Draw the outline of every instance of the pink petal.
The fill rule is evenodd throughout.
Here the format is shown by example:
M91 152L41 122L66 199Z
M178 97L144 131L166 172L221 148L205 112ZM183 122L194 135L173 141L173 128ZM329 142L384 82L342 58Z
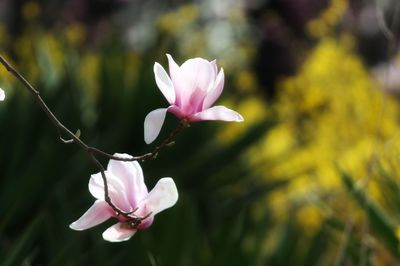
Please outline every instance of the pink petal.
M165 119L167 108L161 108L153 111L148 114L145 119L144 124L144 139L147 144L151 143L156 139L159 134Z
M215 74L215 69L213 64L202 58L196 57L198 58L193 58L188 60L182 64L181 68L182 74L187 80L189 82L188 86L193 89L197 89L206 90L213 81L214 83L216 72Z
M130 228L126 225L122 223L118 223L110 227L105 231L104 231L102 235L104 240L112 242L119 242L128 240L135 234L137 230Z
M179 107L175 105L171 105L173 106L168 107L168 112L172 113L173 114L178 118L181 119L186 117L185 115Z
M216 77L215 69L212 63L204 59L200 58L193 58L195 59L190 59L183 63L181 67L181 72L187 83L187 91L191 93L195 90L200 89L206 93L210 85L212 85Z
M224 84L224 71L221 67L221 69L216 78L216 80L213 87L208 91L203 103L203 110L206 109L207 109L212 106L213 103L218 99L221 94L223 90Z
M109 195L112 201L116 206L124 211L128 212L133 210L137 206L132 206L130 203L128 193L128 189L122 181L108 171L106 171L107 185L108 185ZM100 200L104 200L104 183L100 172L91 176L88 187L90 192L95 198Z
M181 95L185 88L185 85L181 77L181 73L180 68L174 60L171 55L167 54L166 56L167 56L169 64L169 71L171 79L172 80L175 91L175 103L173 104L180 106L181 102Z
M175 77L178 77L180 73L180 68L179 66L174 60L170 54L166 54L167 58L168 58L169 66L169 70L172 81L174 81Z
M173 84L170 78L164 69L159 63L155 63L153 68L157 85L164 96L170 104L174 104L175 100L175 92Z
M95 174L91 175L88 186L89 191L92 195L94 197L99 200L104 200L104 186L102 178L100 173ZM106 175L107 177L107 173L106 171Z
M191 114L196 112L198 105L202 103L206 94L210 87L212 87L214 83L216 75L215 67L215 63L199 58L190 59L183 63L179 68L170 55L168 55L170 74L175 89L176 97L175 105L181 108L182 111L186 114ZM193 94L196 94L196 98L192 98Z
M5 99L5 95L4 91L0 88L0 101L3 101Z
M207 109L192 116L189 120L193 122L197 121L210 120L232 121L236 122L240 122L244 121L243 117L238 113L237 112L227 108L223 106L214 106L214 107Z
M107 167L107 171L111 173L114 176L119 178L124 185L125 190L131 206L137 206L138 202L142 200L148 193L147 187L144 182L143 172L142 169L137 161L130 162L126 162L114 160L110 160ZM128 158L132 156L125 154L121 154L115 153L114 156Z
M171 207L177 202L178 198L178 192L175 184L172 178L163 178L159 180L155 186L150 192L140 205L145 209L155 215L163 210Z
M89 182L88 187L91 194L97 199L104 200L104 184L103 179L101 173L91 175ZM105 174L107 179L107 183L109 191L110 194L117 193L121 191L125 190L124 186L120 180L119 180L109 172L105 170Z
M199 112L203 110L203 103L206 96L206 92L201 90L195 90L191 95L188 103L185 108L184 106L183 113L186 115L184 116L189 116L195 113Z
M109 206L106 202L101 200L98 200L94 202L94 203L78 220L74 222L69 226L71 229L80 231L81 230L85 230L101 223L112 217L112 212Z

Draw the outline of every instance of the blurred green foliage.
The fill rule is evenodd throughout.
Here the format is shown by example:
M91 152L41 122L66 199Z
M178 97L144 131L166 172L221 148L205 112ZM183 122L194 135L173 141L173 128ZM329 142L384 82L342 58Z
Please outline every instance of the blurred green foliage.
M306 265L394 265L399 263L399 226L400 218L398 121L400 108L397 98L383 92L356 52L354 36L345 30L338 32L336 27L347 6L347 0L332 1L322 13L307 25L307 34L316 41L304 51L304 59L295 76L283 78L277 83L277 97L267 103L261 96L259 85L250 66L255 57L256 38L252 38L243 11L232 9L220 26L225 30L228 25L236 30L229 33L229 48L214 39L219 32L209 31L218 20L204 26L206 14L201 5L190 4L168 12L155 19L156 41L140 51L131 49L122 42L117 27L103 36L101 43L95 45L88 42L90 32L86 24L73 23L48 29L39 26L40 8L32 2L22 8L26 24L19 35L11 35L0 26L2 52L37 89L58 117L72 130L80 129L82 139L91 145L109 152L125 152L135 155L149 151L143 140L143 119L148 112L166 103L155 85L152 69L155 61L166 65L165 52L172 53L180 64L187 58L197 56L216 57L227 73L225 89L220 102L242 113L246 120L243 124L215 123L194 124L178 136L176 145L163 151L156 160L142 164L149 189L163 176L173 176L180 194L179 204L157 216L151 228L134 236L130 241L116 244L105 242L100 235L113 221L83 232L74 232L67 227L92 204L93 199L86 188L91 173L99 172L82 151L74 145L64 145L57 140L57 133L28 93L5 69L0 68L0 83L8 98L0 104L0 260L1 265ZM162 130L160 139L176 126L178 120L168 115L166 127Z

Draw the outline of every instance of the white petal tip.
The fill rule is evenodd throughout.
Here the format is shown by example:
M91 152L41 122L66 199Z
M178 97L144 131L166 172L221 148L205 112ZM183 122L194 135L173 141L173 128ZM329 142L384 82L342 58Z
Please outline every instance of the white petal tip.
M4 101L5 97L5 95L4 91L0 88L0 101Z
M94 203L79 219L69 225L70 228L74 230L80 231L88 229L97 225L105 221L111 217L112 215L106 202L101 200L98 200L94 202Z
M129 240L136 232L136 230L124 227L124 224L118 223L110 227L105 231L103 232L102 236L104 240L111 242L120 242Z
M71 223L69 226L70 229L79 231L80 230L76 227L75 223Z
M222 121L235 122L240 122L244 121L244 118L237 112L233 110L227 108L223 106L215 106L196 114L192 117L193 121L218 120Z
M160 90L169 103L172 104L175 102L175 90L172 82L170 78L165 70L160 64L156 62L154 65L153 69L157 86Z
M144 140L147 145L151 144L155 139L157 137L153 138L145 137L147 136L146 132L145 135Z
M236 120L234 121L237 122L243 122L244 120L243 116L239 114L238 115L238 116Z
M161 181L161 182L165 188L166 195L168 195L168 197L165 197L169 199L169 204L168 208L174 206L178 200L179 196L178 191L176 185L174 181L171 177L165 177L159 180Z
M145 204L148 209L155 215L160 212L175 205L178 199L178 191L173 179L169 177L166 177L159 180L154 188L150 192L147 198Z
M88 229L81 226L76 222L74 222L70 224L69 227L71 229L77 231L82 231Z

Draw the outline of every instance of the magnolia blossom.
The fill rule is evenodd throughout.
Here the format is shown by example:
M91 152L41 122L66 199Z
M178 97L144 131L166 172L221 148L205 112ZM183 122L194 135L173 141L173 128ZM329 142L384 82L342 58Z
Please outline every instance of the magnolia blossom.
M5 95L4 91L0 88L0 101L3 101L5 99Z
M121 215L117 215L104 199L104 184L100 173L92 175L89 182L89 191L96 199L93 205L76 221L71 224L70 228L76 230L85 230L101 223L112 217L116 218L119 221L103 232L103 238L108 241L117 242L128 240L139 230L147 229L152 223L155 215L163 210L173 206L176 202L178 198L178 191L172 178L161 178L152 190L149 193L145 184L142 170L140 166L136 161L132 162L126 162L110 160L105 173L107 178L107 182L109 191L109 195L114 205L124 212L133 212L132 215L143 217L150 215L137 226L130 225L126 218ZM115 154L115 156L124 157L131 157L126 154Z
M151 143L157 138L165 119L166 113L171 112L180 119L184 119L188 122L194 122L208 120L234 121L239 122L243 121L243 117L238 113L223 106L212 106L219 97L224 87L224 72L222 68L219 72L215 60L210 62L201 58L197 58L189 59L180 66L178 66L171 56L167 54L169 65L169 76L160 64L156 62L154 66L155 79L158 87L170 105L168 108L163 108L157 109L151 112L146 116L144 124L144 137L147 144Z

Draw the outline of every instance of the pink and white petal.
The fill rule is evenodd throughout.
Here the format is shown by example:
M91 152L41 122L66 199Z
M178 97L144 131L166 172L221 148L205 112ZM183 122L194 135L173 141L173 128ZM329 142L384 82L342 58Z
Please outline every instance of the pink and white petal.
M110 160L108 164L107 170L113 175L121 180L124 184L125 190L131 206L137 206L137 203L143 199L147 195L148 191L144 181L143 173L142 169L137 161L130 162L126 162L114 160ZM130 155L125 154L121 154L115 153L114 156L121 157L125 158L125 157L129 158Z
M142 208L150 212L154 215L164 210L173 206L177 202L178 198L178 192L175 184L172 178L168 177L159 180L153 189L151 190L146 198L139 204L143 207L139 207L139 209Z
M165 119L165 117L167 112L167 108L161 108L150 112L145 118L144 125L144 139L147 144L151 143L156 139L160 132Z
M212 88L208 91L203 103L203 110L210 108L214 103L220 96L223 90L224 84L224 71L221 67L221 69L217 76L214 84Z
M214 81L216 77L212 63L204 59L200 58L194 58L188 60L182 64L181 69L182 76L187 80L187 89L190 93L198 89L202 90L206 92L209 87Z
M244 121L243 117L237 112L227 108L223 106L215 106L213 107L205 110L201 112L195 114L189 118L189 121L193 122L200 121L212 120L229 121L240 122Z
M213 71L213 75L212 75L214 78L212 82L211 81L207 89L207 92L211 90L215 85L215 80L217 76L218 72L218 68L217 66L216 59L213 60L209 62L212 70Z
M163 94L164 96L170 104L174 104L175 100L175 92L173 84L170 78L164 69L160 64L156 62L153 69L154 71L156 82L158 87Z
M72 223L71 223L69 227L74 230L78 230L79 231L88 229L101 223L113 216L113 212L109 206L106 202L101 200L98 200L94 202L94 203L78 220Z
M174 83L174 80L180 76L180 68L179 66L174 60L170 54L166 54L167 58L168 58L169 66L169 71L171 79Z
M136 182L142 185L141 188L145 188L147 193L147 189L144 184L144 179L142 170L139 164L135 161L127 161L127 162L115 160L110 160L107 167L107 171L113 175L119 178L124 185L125 188L130 188L134 186ZM131 158L133 157L127 154L123 154L115 153L114 156L122 158Z
M181 95L185 90L185 86L186 86L182 78L180 67L178 65L174 60L171 55L167 54L166 54L169 64L169 73L174 87L175 93L175 100L174 104L180 106L181 102Z
M3 101L5 99L5 95L4 91L0 88L0 101Z
M105 172L106 176L109 190L109 195L112 201L116 206L124 211L128 212L133 210L137 206L131 206L130 202L128 198L128 191L120 180L115 176L108 171ZM91 176L88 187L90 192L96 199L103 200L105 196L104 191L104 183L100 172Z
M190 105L190 100L193 93L198 90L200 91L204 91L202 98L204 98L206 94L207 89L214 80L213 75L214 74L212 68L211 63L206 60L199 58L194 58L186 61L172 77L171 73L171 78L174 84L176 94L176 98L175 105L179 106L182 110L186 110L193 109Z
M175 105L173 105L168 107L168 112L169 112L175 115L178 119L182 119L186 117L186 116L181 109L181 108Z
M104 182L101 173L91 175L88 186L89 192L97 199L105 200L104 199ZM105 171L105 174L107 179L110 196L111 194L120 193L121 191L125 191L125 188L122 182L116 177L111 173L109 171Z
M187 116L194 114L203 110L203 104L206 96L206 92L198 89L198 90L193 91L190 97L188 104L182 109L183 113Z
M174 86L175 92L175 101L174 105L176 105L180 107L183 107L187 105L188 99L190 96L190 94L193 90L192 86L193 86L192 82L191 81L182 71L181 67L178 66L170 55L167 55L169 62L169 66L170 76Z
M105 230L102 235L103 239L110 242L117 242L126 241L130 239L137 231L137 230L130 228L126 225L122 223L117 223Z
M94 197L99 200L104 200L104 185L103 180L100 173L95 174L91 175L88 186L89 191L92 195ZM107 177L107 172L105 172L105 173Z

